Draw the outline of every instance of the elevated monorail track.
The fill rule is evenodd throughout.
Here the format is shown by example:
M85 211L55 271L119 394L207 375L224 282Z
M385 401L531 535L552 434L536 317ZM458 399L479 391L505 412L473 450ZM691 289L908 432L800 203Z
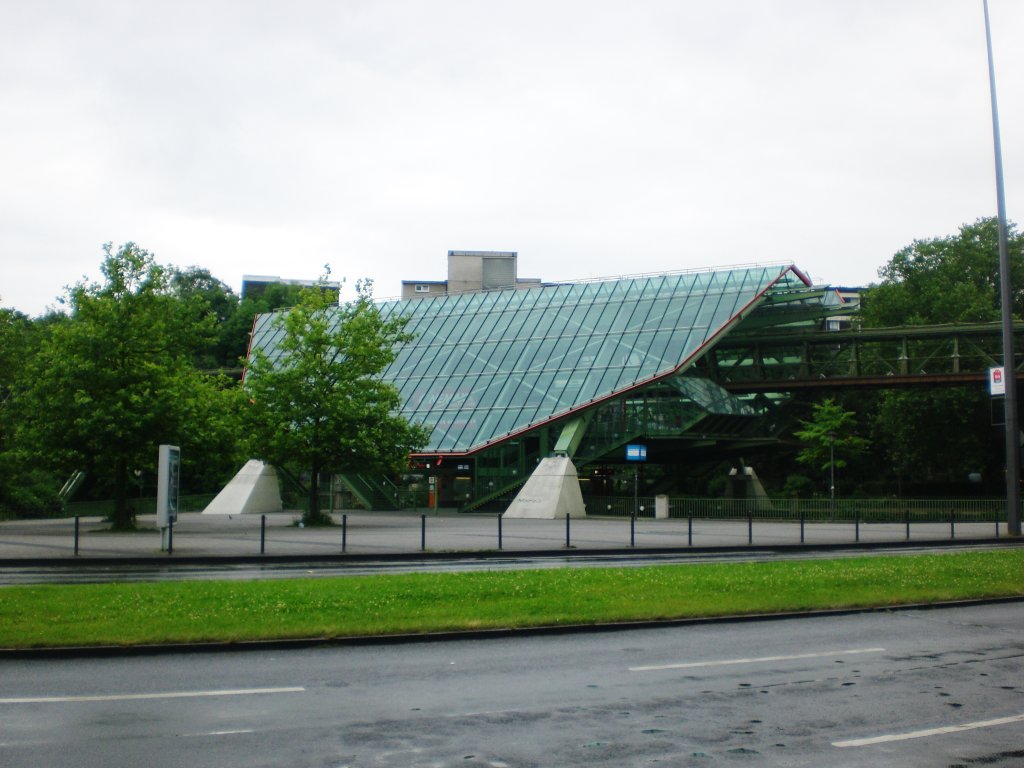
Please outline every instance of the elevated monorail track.
M697 363L697 372L734 393L781 392L808 389L985 386L989 369L1002 365L1000 323L974 324L922 326L834 331L813 330L731 335L718 344ZM1024 323L1015 326L1015 374L1019 381L1024 375Z

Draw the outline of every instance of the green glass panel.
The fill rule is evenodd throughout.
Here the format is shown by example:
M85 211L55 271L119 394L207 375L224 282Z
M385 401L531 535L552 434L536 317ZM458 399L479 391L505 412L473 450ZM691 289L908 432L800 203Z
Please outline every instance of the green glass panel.
M419 345L407 350L407 355L404 361L399 368L399 361L397 360L388 368L384 375L384 379L395 381L405 379L415 378L418 365L425 355L429 352L430 348L425 345Z
M495 436L501 436L509 432L515 431L521 424L519 417L522 408L507 408L502 410L500 417L495 428Z
M512 374L510 378L516 385L508 402L510 408L522 407L526 402L530 394L533 382L535 381L538 374Z
M434 430L431 442L424 451L467 450L595 399L635 386L652 374L669 372L700 348L707 338L775 281L780 289L803 284L781 268L682 274L459 295L382 304L384 316L408 315L406 330L416 338L396 349L397 356L383 377L399 386L404 412ZM252 345L278 357L282 332L273 326L273 314L256 318Z
M521 372L523 368L520 361L528 345L527 341L523 339L518 339L507 343L508 347L506 355L501 365L502 370L509 372Z
M472 312L466 312L458 317L456 328L452 330L445 342L449 349L472 344L481 332L481 326L485 326L491 317L488 313L482 316Z
M510 340L502 340L488 346L486 353L482 357L486 362L485 368L489 370L507 372L509 369L506 360L514 342Z
M557 338L550 337L534 341L531 345L534 354L528 365L528 369L532 371L541 370L548 370L552 360L552 354L558 342Z
M531 313L529 310L519 309L505 318L501 337L504 339L520 339L527 333L526 326L531 320Z
M561 396L561 404L565 407L571 407L582 400L584 401L590 398L581 395L582 391L590 388L586 387L589 374L587 370L576 370L571 373Z
M696 331L680 325L668 340L663 356L666 366L677 367L685 360L691 357L699 348L703 340L704 331ZM695 337L701 336L700 341Z
M495 360L494 355L496 345L490 345L485 354L477 350L471 352L460 353L460 356L467 361L465 371L468 374L480 375L486 377L493 377L497 375L502 375L502 370L500 364L500 359Z
M637 343L638 347L645 350L643 365L644 369L653 373L662 371L669 367L674 367L677 361L671 363L665 359L665 352L673 331L644 331L638 334Z
M449 417L451 424L447 438L454 444L463 449L470 446L486 413L486 409L476 407L477 402L475 398L469 398L466 402L449 411Z
M479 445L487 442L495 436L499 422L504 412L503 409L492 408L486 411L483 417L480 421L475 435L467 437L470 445Z
M714 318L721 296L719 292L708 291L703 295L699 309L693 321L694 327L705 328L709 326Z
M624 366L619 373L618 380L613 389L617 391L632 384L638 380L639 376L639 366Z
M618 385L621 369L617 367L606 368L601 374L601 377L599 382L597 388L601 396L608 395L615 391Z
M599 352L605 340L603 337L589 337L584 340L577 367L585 369L592 368L595 364Z
M619 336L608 335L602 341L601 345L596 354L593 362L592 367L597 368L605 368L611 364L614 356L619 346L620 340Z
M585 376L580 389L576 396L575 400L580 403L588 402L610 393L609 391L602 389L602 385L605 373L605 369L589 369L584 372Z
M564 358L564 364L558 370L558 374L552 383L550 390L552 400L556 401L559 409L572 407L581 387L587 364L582 361L584 356L593 357L596 353L601 340L590 339L586 337L577 337L572 343Z
M440 392L440 386L433 388L438 379L421 378L408 381L409 395L403 395L404 406L416 412L429 408L436 400Z
M620 308L618 305L612 305L604 296L600 303L593 308L597 311L597 314L588 318L590 326L591 333L604 335L608 333L612 326Z
M636 301L632 314L626 328L627 331L635 331L644 327L654 302L653 298L645 297Z
M581 315L578 314L579 320L579 332L589 334L601 332L600 327L600 319L606 306L602 303L590 303L586 308L586 312Z
M540 396L540 402L547 402L550 397L550 389L556 375L555 371L545 371L538 374L536 379L535 390Z
M430 410L436 407L438 402L443 396L446 387L449 383L447 379L442 379L434 377L423 377L413 394L416 399L416 408L418 413Z

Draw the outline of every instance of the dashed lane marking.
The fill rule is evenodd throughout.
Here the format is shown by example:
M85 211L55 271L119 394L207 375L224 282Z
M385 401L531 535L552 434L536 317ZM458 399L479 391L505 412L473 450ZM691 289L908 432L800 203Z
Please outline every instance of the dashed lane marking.
M787 661L830 657L884 652L885 648L862 648L798 654L708 661L646 666L628 667L629 671L634 672L659 671L663 670L688 669L758 663Z
M299 693L306 691L305 687L280 687L274 688L230 689L218 690L169 692L78 696L27 697L7 698L0 698L0 704L35 704L58 703L103 702L214 697Z
M1009 724L1024 722L1024 714L1012 716L951 726L941 727L896 734L890 734L872 737L833 742L832 746L840 748L859 747L942 735Z

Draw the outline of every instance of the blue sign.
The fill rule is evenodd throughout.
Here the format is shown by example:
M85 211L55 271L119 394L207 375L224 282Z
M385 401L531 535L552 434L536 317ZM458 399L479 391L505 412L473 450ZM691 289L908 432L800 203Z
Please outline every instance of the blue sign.
M646 461L647 457L647 446L639 444L631 444L626 446L626 461Z

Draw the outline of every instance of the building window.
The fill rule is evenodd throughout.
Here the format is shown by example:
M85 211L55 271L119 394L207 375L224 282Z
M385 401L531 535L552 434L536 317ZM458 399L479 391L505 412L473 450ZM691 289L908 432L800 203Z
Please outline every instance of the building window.
M417 293L430 293L430 286L426 284L416 284L414 290Z

